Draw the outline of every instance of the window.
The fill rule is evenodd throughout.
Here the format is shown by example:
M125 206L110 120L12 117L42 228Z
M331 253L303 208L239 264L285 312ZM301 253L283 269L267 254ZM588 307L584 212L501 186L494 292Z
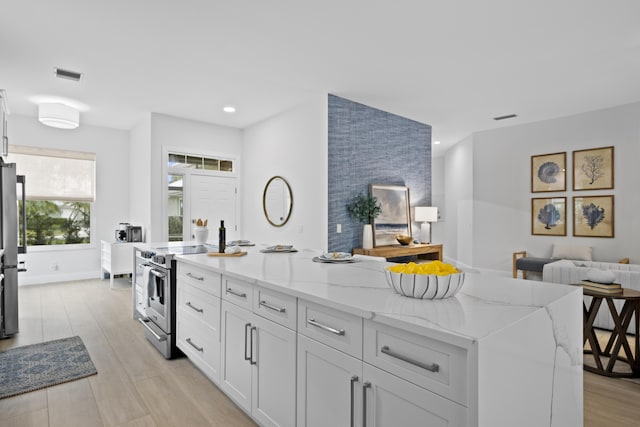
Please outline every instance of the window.
M175 168L198 169L210 171L233 172L233 160L216 158L178 153L168 153L168 168Z
M95 154L91 153L48 149L11 145L6 162L16 163L17 174L25 175L27 230L27 246L38 246L78 244L87 244L91 242L90 233L91 206L95 199Z

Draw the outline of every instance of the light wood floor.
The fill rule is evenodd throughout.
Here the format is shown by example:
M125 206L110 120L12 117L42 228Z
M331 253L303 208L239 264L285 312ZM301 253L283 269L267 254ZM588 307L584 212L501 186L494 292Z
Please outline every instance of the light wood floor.
M253 422L198 370L185 358L167 361L144 340L142 328L131 316L131 289L127 287L110 291L108 281L91 280L57 284L20 287L20 333L11 339L0 340L0 350L75 335L81 336L98 371L98 375L14 397L0 400L0 427L24 426L132 426L256 426ZM640 425L640 380L613 379L584 372L584 427L636 427Z
M56 284L20 287L20 333L10 339L0 340L0 350L35 343L77 335L82 338L98 371L98 375L33 392L0 400L0 427L24 426L82 426L256 426L253 422L198 370L185 358L167 361L149 344L144 340L142 326L131 318L131 287L109 290L109 280L90 280Z

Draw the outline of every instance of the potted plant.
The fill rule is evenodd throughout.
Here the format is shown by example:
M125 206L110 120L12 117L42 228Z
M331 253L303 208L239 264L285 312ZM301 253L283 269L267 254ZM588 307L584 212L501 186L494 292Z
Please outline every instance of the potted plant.
M372 224L374 220L382 211L376 197L372 197L369 193L365 195L360 192L351 203L347 205L347 209L351 217L357 219L360 223L364 224L363 229L363 249L373 249L373 241Z

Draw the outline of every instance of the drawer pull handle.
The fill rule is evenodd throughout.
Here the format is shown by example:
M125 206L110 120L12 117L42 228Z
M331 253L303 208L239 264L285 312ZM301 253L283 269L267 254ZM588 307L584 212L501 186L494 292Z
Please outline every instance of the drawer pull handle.
M439 365L435 363L430 364L426 364L422 362L418 361L412 359L394 352L390 350L389 346L384 346L381 348L381 352L390 356L401 360L427 370L431 372L439 372Z
M203 347L200 347L196 345L192 342L191 338L187 338L186 341L189 344L198 351L201 352L203 352Z
M242 293L235 291L234 290L230 288L226 288L226 292L231 294L237 296L237 297L246 298L247 294L246 293Z
M187 304L186 305L195 311L199 313L203 313L204 310L195 306L189 301L185 303Z
M311 325L327 331L333 333L337 335L344 336L345 334L345 330L343 329L336 329L329 326L324 325L318 322L313 319L309 319L308 318L307 323Z
M186 276L199 281L204 281L204 277L200 276L195 276L190 272L186 274Z
M260 301L259 305L262 306L263 306L274 311L282 313L286 312L286 308L282 307L278 307L270 304L265 301Z

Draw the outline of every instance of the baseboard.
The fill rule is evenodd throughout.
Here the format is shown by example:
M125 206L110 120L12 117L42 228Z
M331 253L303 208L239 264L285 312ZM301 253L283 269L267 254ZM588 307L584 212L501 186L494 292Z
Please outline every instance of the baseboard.
M56 274L36 276L24 277L18 276L18 282L19 286L24 286L45 284L63 282L92 279L101 279L102 275L101 270L90 272L80 272L65 274Z

